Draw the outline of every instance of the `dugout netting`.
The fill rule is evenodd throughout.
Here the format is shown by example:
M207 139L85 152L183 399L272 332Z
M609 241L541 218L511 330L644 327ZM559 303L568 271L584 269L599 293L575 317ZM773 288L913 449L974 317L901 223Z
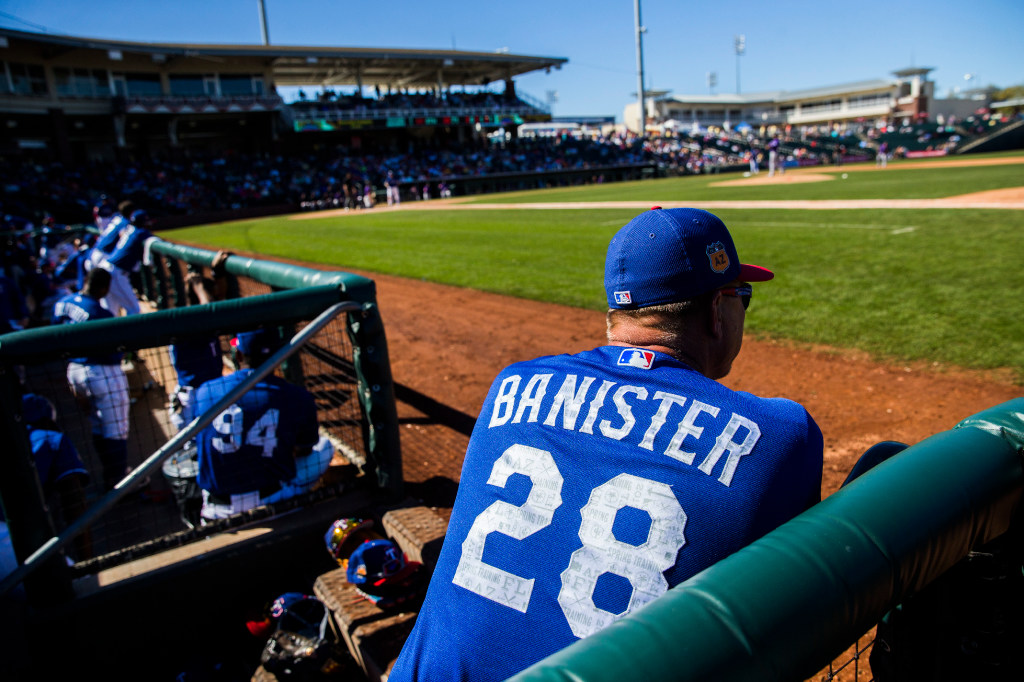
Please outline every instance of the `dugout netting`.
M9 445L8 467L0 481L0 494L22 576L38 571L44 584L69 574L60 564L69 561L71 581L172 548L194 543L245 524L341 497L358 488L391 498L401 494L402 481L397 422L386 343L371 280L344 273L331 273L232 256L223 265L229 284L226 300L191 305L184 284L188 271L208 272L216 253L160 241L151 245L151 258L135 282L147 313L78 324L42 327L0 336L0 432ZM224 376L235 370L230 340L236 333L255 329L271 330L285 345L259 369L307 390L315 401L321 452L331 453L329 465L307 492L210 521L199 522L192 435L214 419L215 406L188 424L175 419L177 377L168 348L196 342L213 344L221 352ZM127 380L129 406L128 465L134 470L112 491L105 486L103 462L89 408L73 396L68 384L68 359L98 351L124 353L120 368ZM44 396L56 407L56 426L72 443L89 470L85 514L63 508L64 499L53 493L34 466L21 417L21 394L28 392ZM46 562L50 570L35 571Z

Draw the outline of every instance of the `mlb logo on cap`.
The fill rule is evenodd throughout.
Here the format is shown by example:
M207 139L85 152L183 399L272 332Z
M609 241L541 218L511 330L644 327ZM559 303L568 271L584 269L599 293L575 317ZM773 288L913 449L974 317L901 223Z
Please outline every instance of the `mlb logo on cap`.
M644 369L650 369L653 365L655 355L653 351L635 348L627 348L620 352L617 362L617 366L623 366L634 367Z
M623 306L630 305L632 302L631 291L615 291L614 294L614 299L617 305Z

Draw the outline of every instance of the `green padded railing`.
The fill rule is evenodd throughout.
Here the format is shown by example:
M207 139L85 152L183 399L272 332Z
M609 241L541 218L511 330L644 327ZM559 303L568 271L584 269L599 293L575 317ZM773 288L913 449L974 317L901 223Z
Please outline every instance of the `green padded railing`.
M886 612L945 572L976 547L1007 532L1021 499L1024 482L1024 398L1018 398L968 418L951 430L933 436L887 460L788 523L680 585L632 615L538 663L512 679L519 681L586 680L597 682L717 680L804 680L814 675L878 622Z

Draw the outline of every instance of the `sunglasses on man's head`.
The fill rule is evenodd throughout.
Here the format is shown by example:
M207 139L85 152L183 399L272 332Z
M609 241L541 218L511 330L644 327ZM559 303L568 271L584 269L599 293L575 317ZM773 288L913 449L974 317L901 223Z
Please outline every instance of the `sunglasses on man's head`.
M744 284L734 287L727 287L719 289L724 295L740 297L744 310L748 310L752 294L752 286L748 284Z

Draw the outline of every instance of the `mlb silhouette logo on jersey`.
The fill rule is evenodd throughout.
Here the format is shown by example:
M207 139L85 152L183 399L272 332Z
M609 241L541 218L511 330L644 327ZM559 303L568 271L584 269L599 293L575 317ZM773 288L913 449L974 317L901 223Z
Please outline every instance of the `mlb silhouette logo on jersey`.
M614 299L617 305L628 305L632 303L630 291L615 291L614 294Z
M655 356L654 352L635 348L627 348L622 351L619 356L617 362L617 366L625 366L649 369L652 367Z

